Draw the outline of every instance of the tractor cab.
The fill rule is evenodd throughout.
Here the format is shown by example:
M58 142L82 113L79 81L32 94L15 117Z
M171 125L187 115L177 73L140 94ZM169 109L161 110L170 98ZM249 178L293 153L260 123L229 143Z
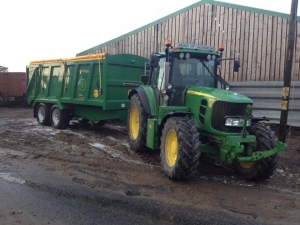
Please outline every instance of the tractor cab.
M213 47L198 45L183 44L179 43L177 47L171 47L167 45L165 52L152 55L150 65L150 78L149 82L153 88L157 88L157 92L161 94L161 105L167 106L168 105L184 105L184 96L189 87L194 86L215 88L217 83L217 79L216 75L218 60L219 56L217 52L213 52Z

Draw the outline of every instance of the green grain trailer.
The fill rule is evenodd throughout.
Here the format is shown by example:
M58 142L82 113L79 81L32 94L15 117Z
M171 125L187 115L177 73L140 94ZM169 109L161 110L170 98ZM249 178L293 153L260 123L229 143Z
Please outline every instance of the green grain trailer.
M59 59L32 61L27 67L27 98L28 104L34 107L34 116L41 125L51 125L56 128L63 129L67 127L72 116L88 120L102 122L111 119L117 119L126 122L129 103L128 96L129 91L140 85L140 77L143 73L145 64L148 60L139 56L127 54L118 54L114 55L100 54L89 55L65 59Z

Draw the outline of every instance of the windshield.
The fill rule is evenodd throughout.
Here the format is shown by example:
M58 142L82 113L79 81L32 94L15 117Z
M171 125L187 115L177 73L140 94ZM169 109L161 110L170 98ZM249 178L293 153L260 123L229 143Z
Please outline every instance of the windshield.
M197 86L214 87L214 79L213 77L214 73L215 61L213 60L208 60L193 58L186 59L184 60L177 58L173 58L171 73L170 82L173 86L173 87L180 86Z

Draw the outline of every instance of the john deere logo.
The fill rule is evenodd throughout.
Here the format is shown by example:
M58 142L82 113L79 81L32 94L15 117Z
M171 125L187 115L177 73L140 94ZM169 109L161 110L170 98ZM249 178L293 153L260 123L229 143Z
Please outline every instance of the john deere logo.
M78 82L78 87L80 91L84 91L86 87L86 82L82 77Z

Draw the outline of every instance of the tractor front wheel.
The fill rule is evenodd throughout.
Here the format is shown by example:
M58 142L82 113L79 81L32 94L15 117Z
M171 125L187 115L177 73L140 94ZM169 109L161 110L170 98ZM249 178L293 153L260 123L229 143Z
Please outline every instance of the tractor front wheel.
M162 133L161 142L161 162L163 170L166 176L171 179L183 180L187 180L191 178L195 173L199 164L200 151L199 150L200 143L199 138L199 134L196 126L193 121L187 118L172 117L167 120L164 126Z
M234 164L236 172L240 175L250 180L257 181L262 181L269 178L277 167L277 153L267 158L258 161L252 162L238 162ZM272 149L276 146L276 142L274 132L272 132L270 128L264 125L259 123L255 123L250 126L248 131L250 135L255 135L257 143L257 151L268 150Z

